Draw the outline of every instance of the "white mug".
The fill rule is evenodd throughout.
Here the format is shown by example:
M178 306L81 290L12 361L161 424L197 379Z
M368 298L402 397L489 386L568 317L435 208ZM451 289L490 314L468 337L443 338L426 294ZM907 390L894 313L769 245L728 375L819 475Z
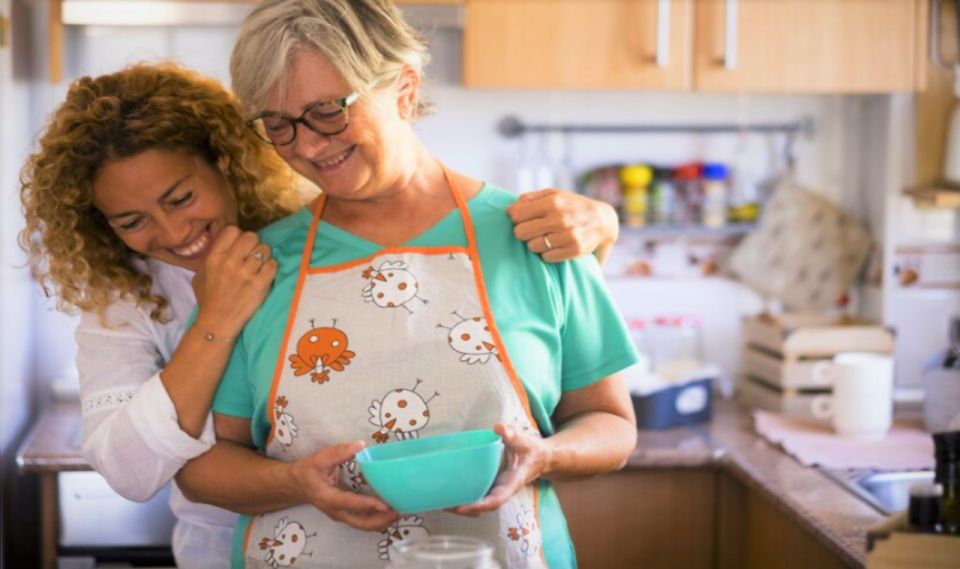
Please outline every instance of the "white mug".
M811 404L811 410L817 418L830 419L836 433L845 437L874 440L883 438L889 430L892 422L893 358L884 354L851 352L838 354L830 361L820 362L812 368L813 381L821 385L833 385L833 394L815 397Z

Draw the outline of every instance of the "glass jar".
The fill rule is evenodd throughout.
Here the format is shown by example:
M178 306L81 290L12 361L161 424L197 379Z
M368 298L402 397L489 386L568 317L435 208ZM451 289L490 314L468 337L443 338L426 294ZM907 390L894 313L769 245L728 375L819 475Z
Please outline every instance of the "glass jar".
M702 225L711 228L717 228L725 226L728 220L728 171L725 165L713 163L704 164L702 188L703 192L702 215Z
M702 364L701 355L701 335L699 318L691 316L661 316L654 320L654 325L650 335L654 371L658 376L670 380L679 380L699 370Z
M446 535L436 535L412 541L402 541L390 549L390 560L385 569L502 569L494 557L494 550L492 545L483 540L470 537Z

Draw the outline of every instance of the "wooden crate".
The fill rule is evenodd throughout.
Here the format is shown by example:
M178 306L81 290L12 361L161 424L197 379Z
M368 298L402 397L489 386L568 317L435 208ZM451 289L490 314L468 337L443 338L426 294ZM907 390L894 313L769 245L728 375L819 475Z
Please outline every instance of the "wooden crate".
M803 314L774 315L763 315L746 319L743 328L743 374L780 388L816 389L825 387L813 380L813 370L818 362L828 360L840 352L869 352L887 354L893 354L895 344L891 332L879 324L858 321L845 317Z
M778 387L745 375L737 385L737 398L744 406L792 416L820 420L813 413L812 409L815 398L829 394L829 389L822 389L818 391L810 391Z
M841 352L860 352L893 353L894 341L891 332L879 324L853 320L848 317L811 314L764 315L745 319L743 329L743 338L746 345L771 352L786 360L793 360L831 357Z

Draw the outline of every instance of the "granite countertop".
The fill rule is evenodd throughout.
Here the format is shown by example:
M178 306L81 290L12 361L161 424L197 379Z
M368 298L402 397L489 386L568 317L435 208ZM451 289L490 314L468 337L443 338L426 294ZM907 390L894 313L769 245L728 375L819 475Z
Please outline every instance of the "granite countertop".
M806 529L848 565L862 567L865 563L867 530L881 521L882 516L863 501L849 493L816 469L804 466L757 435L753 429L749 413L733 402L721 400L716 402L713 420L705 425L657 431L639 430L638 445L626 466L631 469L720 468L750 487L762 493L781 511ZM80 409L77 401L57 401L44 412L18 453L17 460L21 472L28 473L91 470L80 451Z
M808 531L849 566L861 567L865 565L867 532L884 518L880 513L827 477L818 469L805 466L756 434L749 412L734 402L721 400L716 403L713 421L704 425L660 431L639 431L637 448L628 462L627 468L645 469L689 467L712 467L724 470L749 487L762 493L778 509Z

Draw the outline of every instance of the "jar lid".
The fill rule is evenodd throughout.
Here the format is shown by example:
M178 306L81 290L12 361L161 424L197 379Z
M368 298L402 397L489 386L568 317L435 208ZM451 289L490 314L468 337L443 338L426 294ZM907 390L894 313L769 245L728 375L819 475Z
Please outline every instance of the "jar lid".
M708 163L703 165L703 177L709 180L723 180L727 178L728 172L726 165L718 163Z
M935 455L938 460L955 460L960 459L960 431L950 431L946 432L935 433L933 436L935 448Z

